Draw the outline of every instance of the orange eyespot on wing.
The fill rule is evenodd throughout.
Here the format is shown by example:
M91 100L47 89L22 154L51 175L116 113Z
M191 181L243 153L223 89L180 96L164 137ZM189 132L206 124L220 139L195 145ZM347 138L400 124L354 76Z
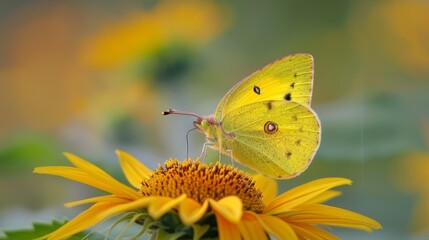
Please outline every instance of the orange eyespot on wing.
M231 111L225 116L221 124L222 128L227 133L234 133L235 137L228 139L225 143L226 147L232 150L233 158L237 161L265 175L276 178L290 178L298 175L306 169L311 162L319 146L321 129L318 117L311 109L298 103L291 101L282 100L274 101L270 100L246 105Z
M273 134L277 132L278 130L278 125L275 123L271 121L267 121L264 126L264 131L268 134Z

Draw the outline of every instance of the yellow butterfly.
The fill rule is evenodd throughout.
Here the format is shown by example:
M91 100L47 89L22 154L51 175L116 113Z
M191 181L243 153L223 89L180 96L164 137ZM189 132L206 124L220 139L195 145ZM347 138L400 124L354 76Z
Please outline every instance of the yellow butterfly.
M201 117L193 112L185 112L172 109L163 112L164 115L172 114L189 115L198 117L194 124L199 131L205 134L207 139L203 152L209 147L218 150L223 154L229 155L236 161L264 175L275 178L292 178L303 172L310 164L320 144L321 129L319 120L316 113L311 109L311 102L313 79L313 57L309 54L294 54L282 58L260 69L238 83L226 93L220 102L214 114Z

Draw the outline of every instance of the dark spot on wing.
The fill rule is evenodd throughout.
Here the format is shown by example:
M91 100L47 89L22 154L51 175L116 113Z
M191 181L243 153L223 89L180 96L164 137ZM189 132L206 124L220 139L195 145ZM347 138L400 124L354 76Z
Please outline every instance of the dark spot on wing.
M253 90L256 94L260 95L261 93L260 88L258 86L254 86Z
M295 142L298 147L301 143L301 139L299 139Z
M295 79L297 77L297 73L294 73L293 77L294 76Z
M290 87L293 88L295 87L295 82L294 82L290 84Z
M285 93L284 99L288 101L290 101L292 98L291 93L287 93L286 95Z
M272 102L270 101L266 103L268 110L271 110L273 106L272 107Z
M286 157L289 159L291 157L292 153L293 152L287 151L286 153Z
M297 115L293 115L292 118L292 120L297 121L298 119Z
M302 126L298 129L300 131L298 132L303 132L303 127Z

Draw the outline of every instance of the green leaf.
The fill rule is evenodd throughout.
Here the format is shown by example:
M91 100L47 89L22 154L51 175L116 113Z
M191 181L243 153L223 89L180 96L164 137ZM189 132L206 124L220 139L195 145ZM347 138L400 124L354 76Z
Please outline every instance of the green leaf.
M1 237L0 240L26 240L33 239L44 236L49 233L54 231L64 225L67 222L60 222L55 220L50 223L33 223L33 229L3 231L6 237ZM78 240L85 239L85 236L89 235L91 240L101 240L105 237L93 232L90 234L81 232L73 235L66 240Z
M192 226L194 234L193 235L193 240L197 240L201 239L204 234L210 229L210 227L209 225L205 225L193 224Z
M47 234L53 231L54 231L66 223L62 223L54 220L52 223L33 223L33 229L27 230L18 230L4 231L5 236L7 237L0 238L0 240L25 240L37 238Z
M159 240L176 240L180 238L181 236L186 235L184 234L186 233L182 232L169 233L161 229L159 229L154 236L154 239Z

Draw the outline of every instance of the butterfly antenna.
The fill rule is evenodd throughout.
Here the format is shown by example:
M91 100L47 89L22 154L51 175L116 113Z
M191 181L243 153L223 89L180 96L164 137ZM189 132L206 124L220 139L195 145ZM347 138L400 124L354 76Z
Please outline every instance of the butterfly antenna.
M190 158L189 157L189 133L197 128L193 128L189 130L188 130L186 134L186 144L187 142L186 149L186 159Z
M174 109L169 109L167 110L162 112L162 115L171 115L169 114L184 115L193 116L198 118L202 118L198 114L191 112L182 111Z

